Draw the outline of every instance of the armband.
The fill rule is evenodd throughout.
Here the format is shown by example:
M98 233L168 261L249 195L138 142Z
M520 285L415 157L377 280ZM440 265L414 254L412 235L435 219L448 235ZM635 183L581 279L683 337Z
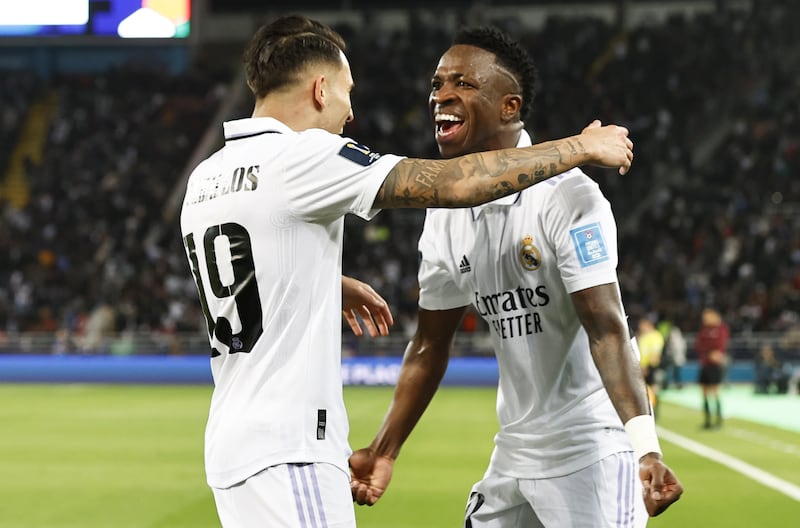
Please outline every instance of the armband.
M640 415L632 418L625 423L624 427L628 437L632 445L635 457L637 462L645 455L651 452L661 454L660 444L656 433L654 417L651 415Z

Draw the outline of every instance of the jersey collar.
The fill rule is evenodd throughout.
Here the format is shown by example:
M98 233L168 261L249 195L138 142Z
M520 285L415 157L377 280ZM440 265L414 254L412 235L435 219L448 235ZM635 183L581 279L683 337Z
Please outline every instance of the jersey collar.
M520 197L520 192L502 197L496 200L480 205L471 208L473 219L477 219L478 217L486 208L498 206L509 206L517 203ZM522 129L517 145L517 148L531 146L532 142L530 137L526 130Z
M225 139L227 141L245 138L267 133L286 133L291 132L291 129L281 122L273 118L267 117L260 117L256 118L246 118L224 122L223 124Z

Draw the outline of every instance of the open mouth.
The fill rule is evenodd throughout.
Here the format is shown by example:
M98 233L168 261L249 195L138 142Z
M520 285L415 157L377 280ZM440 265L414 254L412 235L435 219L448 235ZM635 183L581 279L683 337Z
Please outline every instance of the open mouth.
M464 125L464 120L452 114L438 114L435 116L436 132L436 136L437 140L446 140L453 137Z

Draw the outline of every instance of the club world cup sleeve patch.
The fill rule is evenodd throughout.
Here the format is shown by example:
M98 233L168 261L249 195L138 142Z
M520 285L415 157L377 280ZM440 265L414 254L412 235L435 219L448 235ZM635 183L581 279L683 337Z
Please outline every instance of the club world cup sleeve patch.
M586 267L609 260L608 250L603 235L602 229L600 223L595 223L572 229L570 233L581 267Z
M339 152L339 155L362 166L369 166L380 158L382 154L372 152L368 146L352 142L347 142Z

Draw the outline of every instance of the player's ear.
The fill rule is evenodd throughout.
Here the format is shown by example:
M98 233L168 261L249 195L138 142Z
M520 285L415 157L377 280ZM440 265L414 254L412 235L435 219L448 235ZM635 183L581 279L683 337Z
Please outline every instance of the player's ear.
M328 88L328 83L325 75L320 75L315 78L313 86L313 99L318 110L323 109L326 105L327 92Z
M502 121L510 121L519 117L522 105L522 97L517 94L506 94L503 98L501 112Z

